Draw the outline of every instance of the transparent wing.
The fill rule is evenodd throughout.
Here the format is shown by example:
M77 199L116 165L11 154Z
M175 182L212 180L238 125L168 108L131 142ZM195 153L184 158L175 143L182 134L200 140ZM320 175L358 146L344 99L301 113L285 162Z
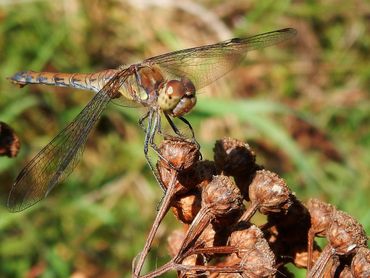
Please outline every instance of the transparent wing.
M23 210L31 206L47 196L52 189L69 175L77 164L81 155L89 133L96 122L97 122L106 106L126 79L128 74L127 70L123 70L115 75L94 97L67 127L63 130L45 147L33 158L19 174L10 192L7 205L10 211L14 212Z
M292 28L286 28L246 38L236 38L215 44L191 48L177 51L157 56L144 60L143 63L156 64L166 73L170 76L185 77L189 78L193 83L197 89L199 89L208 85L224 75L240 63L241 63L247 52L251 50L259 49L279 43L292 38L297 34L296 30Z

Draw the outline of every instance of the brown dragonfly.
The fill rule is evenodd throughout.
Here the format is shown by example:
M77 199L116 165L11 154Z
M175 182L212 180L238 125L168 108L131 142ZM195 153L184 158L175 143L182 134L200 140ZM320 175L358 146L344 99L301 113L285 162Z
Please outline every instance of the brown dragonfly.
M7 205L10 211L14 212L23 210L31 206L47 196L51 190L68 176L77 164L81 155L89 133L102 114L107 105L112 99L121 98L148 108L147 113L138 122L145 130L144 152L150 166L154 170L149 160L148 153L149 145L155 149L154 137L157 133L161 133L161 118L162 112L176 134L181 135L171 118L178 118L188 125L192 132L191 125L183 116L192 110L196 103L196 91L208 85L224 75L242 62L248 51L262 48L282 42L295 36L297 30L290 28L286 28L246 38L236 38L214 44L186 49L164 54L147 59L139 63L90 74L73 73L60 73L25 71L17 73L8 79L22 87L28 84L41 84L90 90L97 93L69 125L65 128L27 164L17 177L9 195ZM147 124L144 128L144 120Z

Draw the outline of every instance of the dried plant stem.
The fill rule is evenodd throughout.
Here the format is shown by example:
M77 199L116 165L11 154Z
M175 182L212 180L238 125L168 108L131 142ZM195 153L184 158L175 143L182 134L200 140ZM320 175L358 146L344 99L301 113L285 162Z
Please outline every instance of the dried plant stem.
M211 247L208 247L191 249L186 253L185 253L183 257L186 257L190 255L199 254L229 254L238 252L242 252L243 250L240 249L240 248L232 246L215 246Z
M157 277L171 270L174 270L184 272L193 272L197 271L202 272L206 272L211 273L209 272L226 273L242 273L243 271L241 266L240 265L232 266L202 266L198 265L192 266L176 263L172 259L171 261L162 266L149 274L141 276L141 278L152 278Z
M259 204L254 202L253 201L250 205L240 218L238 222L245 221L243 222L248 222L251 218L257 211L259 207Z
M307 272L309 272L313 265L313 258L314 240L315 236L327 236L327 232L329 228L333 218L335 211L335 207L331 205L321 201L317 199L311 198L307 203L307 208L309 212L311 225L307 235Z
M312 259L313 257L313 248L315 235L316 233L311 228L308 232L307 249L307 272L308 274L313 265Z
M323 275L327 267L330 260L334 255L336 252L334 248L332 246L328 245L327 245L322 252L320 256L320 257L311 270L312 271L307 272L307 277L310 278L318 278L323 277Z
M227 273L242 273L243 271L241 266L240 265L232 266L202 266L198 265L192 266L174 263L173 266L177 271L193 271L191 272L197 271L208 272Z
M206 227L211 221L214 218L212 213L210 213L211 209L210 207L203 207L198 213L186 234L185 238L180 248L178 253L173 259L173 261L177 263L181 262L184 258L184 253L188 250L191 245L199 236L205 229Z
M169 186L166 191L162 200L162 202L155 219L148 236L143 249L140 253L138 261L134 260L133 263L133 270L134 268L133 275L135 277L139 277L142 268L146 257L148 254L157 231L161 222L165 216L169 209L175 192L175 187L177 179L177 170L172 170L171 180Z
M174 260L172 260L160 267L148 274L139 277L144 278L152 278L157 277L171 270L175 269L175 265L177 265L172 261Z

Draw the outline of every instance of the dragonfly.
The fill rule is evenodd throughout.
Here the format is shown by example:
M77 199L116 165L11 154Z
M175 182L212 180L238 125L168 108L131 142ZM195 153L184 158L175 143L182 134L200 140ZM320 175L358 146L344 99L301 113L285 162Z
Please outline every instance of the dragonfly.
M25 71L18 72L8 79L21 87L30 84L40 84L89 90L96 93L90 101L76 117L48 144L32 159L26 165L17 177L10 191L7 203L8 209L12 212L21 211L35 204L47 196L53 188L62 182L73 171L81 157L87 137L107 106L114 99L123 99L148 109L146 113L139 121L145 132L144 145L144 153L148 163L150 160L148 154L149 146L155 149L154 136L161 133L161 119L163 114L175 133L181 135L179 130L173 122L173 118L178 118L188 125L194 135L190 123L183 117L196 106L196 92L223 76L241 63L249 51L259 49L280 43L294 37L297 32L292 28L285 28L245 38L235 38L218 43L175 51L146 59L141 62L130 65L88 74L78 73L60 73Z

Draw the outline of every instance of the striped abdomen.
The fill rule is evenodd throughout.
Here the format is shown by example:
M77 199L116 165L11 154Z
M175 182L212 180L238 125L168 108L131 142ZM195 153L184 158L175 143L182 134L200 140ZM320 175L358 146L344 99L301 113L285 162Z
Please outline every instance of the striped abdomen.
M96 92L100 91L103 87L117 72L117 70L111 69L89 74L73 73L63 73L43 72L25 71L19 72L9 78L13 83L18 85L22 87L28 84L41 84L64 87L70 87L79 89L90 90Z

